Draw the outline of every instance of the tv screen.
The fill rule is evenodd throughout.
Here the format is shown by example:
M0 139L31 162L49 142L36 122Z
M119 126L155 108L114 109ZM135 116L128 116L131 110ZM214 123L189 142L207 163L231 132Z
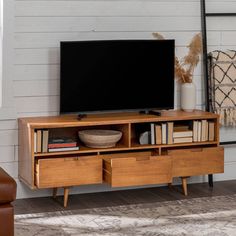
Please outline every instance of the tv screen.
M174 40L105 40L101 41L89 41L61 42L60 49L60 113L82 113L98 111L151 110L152 109L171 109L174 105L174 53L175 49Z

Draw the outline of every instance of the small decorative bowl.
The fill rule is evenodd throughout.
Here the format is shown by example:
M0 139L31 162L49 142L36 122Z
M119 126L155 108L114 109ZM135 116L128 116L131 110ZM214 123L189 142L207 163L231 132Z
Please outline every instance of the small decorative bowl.
M79 139L88 147L95 148L107 148L114 147L119 140L120 140L122 136L122 132L121 131L111 130L101 130L95 129L93 130L83 130L78 132Z

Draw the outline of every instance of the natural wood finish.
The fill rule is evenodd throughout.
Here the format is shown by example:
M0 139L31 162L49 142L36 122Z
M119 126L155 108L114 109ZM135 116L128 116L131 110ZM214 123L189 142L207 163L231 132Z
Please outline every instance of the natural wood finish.
M110 159L104 157L104 180L111 184L112 187L118 187L131 186L153 184L168 183L172 182L171 169L172 165L171 160L168 156L145 156L145 155L138 157L133 154L133 157L122 157L122 154L120 154L120 158L112 158L112 154Z
M53 188L53 198L55 199L57 195L57 189L59 188Z
M155 147L156 148L164 148L181 147L185 146L183 147L192 146L198 146L202 145L203 146L216 145L219 143L215 141L213 141L195 142L184 143L168 144L152 145L141 145L136 142L138 141L136 141L134 142L133 140L131 149L135 150L139 149Z
M37 157L42 157L59 155L66 156L64 155L77 154L95 154L99 152L117 151L125 151L130 150L130 148L121 144L118 143L115 147L109 148L92 148L86 147L81 144L80 147L79 151L69 151L45 153L35 153L34 156ZM134 148L134 150L139 149L140 149L140 147L138 148Z
M103 160L103 169L104 171L109 173L109 175L112 171L111 164L111 159L119 158L117 159L126 158L134 158L134 157L138 159L143 158L149 158L152 154L156 154L155 153L148 151L143 151L141 152L123 153L122 154L118 153L119 154L105 155L101 155L101 157ZM107 182L106 180L105 182Z
M106 154L105 154L101 156L102 159L106 159L110 162L111 159L118 158L123 158L134 157L134 156L138 159L143 157L145 158L156 155L156 152L154 151L142 151L144 150L137 152L118 153Z
M219 117L217 117L215 124L216 124L215 127L215 132L216 136L215 139L219 147L220 139L220 130L219 121Z
M199 146L207 146L205 147L212 145L210 146L214 146L219 144L215 141L211 142L201 142L187 143L164 145L141 145L137 143L133 143L131 147L129 147L122 145L118 143L116 146L117 147L109 148L100 148L102 149L94 148L90 148L82 146L80 146L80 150L76 151L71 151L44 153L35 153L34 156L37 157L44 157L55 156L55 155L59 156L63 156L71 154L96 154L102 152L109 152L124 151L128 151L133 150L133 151L137 150L154 149L168 148L175 147L181 147L186 146L184 147Z
M187 190L187 177L181 177L182 183L183 192L186 197L188 195Z
M19 179L28 185L31 189L40 188L54 188L53 195L56 198L56 189L63 186L65 193L65 205L67 205L68 198L69 186L102 183L103 180L108 183L113 187L133 186L151 184L168 183L171 187L172 177L182 177L184 193L187 193L187 187L186 176L219 173L224 172L224 155L223 148L219 147L219 116L213 113L196 110L192 112L176 111L163 111L161 116L149 115L145 115L133 112L126 113L96 114L90 114L81 120L77 120L76 115L67 115L51 117L41 117L19 118ZM202 120L204 119L215 123L215 140L213 141L171 144L151 145L142 145L138 144L139 134L136 130L143 125L149 129L150 123L183 121ZM88 129L109 129L120 130L122 133L122 137L115 147L109 148L88 148L79 142L79 151L70 151L46 153L34 153L34 131L38 129L48 129L50 137L54 136L58 137L63 136L74 137L78 137L78 131Z
M76 115L66 115L47 117L37 117L19 118L27 123L29 128L46 128L44 127L53 128L59 128L83 126L107 125L118 124L137 123L154 122L159 122L172 121L183 120L206 119L217 119L218 115L213 113L196 110L192 112L186 112L178 110L172 111L164 111L161 116L149 115L145 114L145 115L137 113L132 112L103 114L90 114L85 118L81 120L78 120Z
M32 156L33 151L32 149L34 145L33 142L33 130L29 129L28 130L27 124L24 120L20 119L18 122L19 131L18 132L18 140L19 144L18 153L19 151L18 158L18 163L19 175L20 175L19 179L23 181L25 183L32 188L34 188L34 158L32 158L33 154Z
M116 125L112 127L112 129L121 131L122 132L122 136L120 142L119 140L118 145L122 145L129 148L130 146L130 141L129 143L130 137L130 133L129 124L124 124L126 125Z
M78 185L89 184L93 184L102 183L102 160L94 156L86 156L84 157L77 157L57 158L43 159L39 159L36 165L36 184L38 188L50 188Z
M66 187L64 189L64 206L66 209L68 201L69 189L70 188Z
M173 165L172 172L173 177L186 176L202 175L206 174L223 173L224 171L224 151L222 147L210 147L206 148L186 149L172 150L168 151L168 153L172 158Z

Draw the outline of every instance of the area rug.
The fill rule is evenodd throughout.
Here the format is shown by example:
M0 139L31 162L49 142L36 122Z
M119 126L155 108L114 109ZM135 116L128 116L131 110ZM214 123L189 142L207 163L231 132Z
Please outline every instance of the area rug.
M15 236L58 236L63 235L67 236L71 235L75 236L95 236L99 235L110 236L119 236L126 235L134 236L138 235L153 236L173 236L171 235L181 236L185 235L192 236L236 236L236 195L224 196L209 197L152 203L127 205L121 206L88 209L82 210L78 210L31 214L15 215Z

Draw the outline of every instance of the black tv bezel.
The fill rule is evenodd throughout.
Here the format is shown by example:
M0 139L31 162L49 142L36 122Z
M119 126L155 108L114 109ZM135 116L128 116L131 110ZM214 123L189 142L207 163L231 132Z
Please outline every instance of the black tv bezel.
M172 106L162 107L161 108L157 107L143 107L127 109L111 109L91 110L75 111L67 112L63 112L61 108L62 101L60 100L62 99L61 95L62 85L61 74L62 70L61 67L62 51L61 49L64 43L65 44L87 42L104 42L109 41L107 42L116 41L153 41L154 39L116 39L112 40L93 40L73 41L60 41L60 76L59 74L60 80L60 93L59 97L60 97L59 111L60 115L71 114L76 114L82 117L87 114L106 113L111 113L132 112L139 112L144 114L148 114L150 113L154 114L156 113L158 116L159 112L154 111L165 110L174 109L175 94L175 79L173 74L173 89L172 87L173 97ZM173 39L165 39L161 40L157 40L160 42L165 41L172 42L174 56L173 60L175 57L175 40ZM173 65L174 65L174 61L173 61ZM152 113L153 110L154 112Z

